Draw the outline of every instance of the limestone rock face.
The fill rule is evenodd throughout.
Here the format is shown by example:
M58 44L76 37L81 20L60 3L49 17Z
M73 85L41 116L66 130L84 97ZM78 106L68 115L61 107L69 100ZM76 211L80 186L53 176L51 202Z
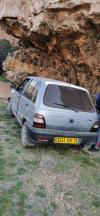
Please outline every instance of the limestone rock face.
M14 37L10 35L8 35L4 30L3 32L0 26L0 40L4 40L3 39L7 40L13 45L17 45L18 41L19 40Z
M25 72L25 76L30 73L35 75L46 76L57 79L83 86L90 90L91 94L94 96L100 87L100 0L33 0L12 0L0 0L0 22L3 28L10 34L22 40L23 44L21 47L21 51L15 53L14 57L8 58L4 64L5 71L10 70L8 62L18 62L14 65L20 66L18 67L13 66L14 73L13 74L13 79L17 80L19 76L19 72ZM24 45L28 42L28 46Z

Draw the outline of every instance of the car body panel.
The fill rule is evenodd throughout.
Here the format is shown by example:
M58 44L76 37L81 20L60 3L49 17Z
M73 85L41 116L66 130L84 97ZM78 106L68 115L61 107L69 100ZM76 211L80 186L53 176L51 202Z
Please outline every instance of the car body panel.
M93 112L91 113L77 112L71 110L59 109L53 108L55 109L51 109L47 107L43 108L41 108L39 112L44 116L45 116L46 124L46 126L48 129L53 128L55 131L55 128L59 130L70 131L77 131L89 132L92 127L94 123L97 119Z

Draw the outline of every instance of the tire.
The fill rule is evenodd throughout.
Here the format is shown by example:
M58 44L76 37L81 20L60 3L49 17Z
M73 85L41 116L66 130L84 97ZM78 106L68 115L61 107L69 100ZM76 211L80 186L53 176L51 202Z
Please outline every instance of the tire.
M28 133L26 125L26 122L24 122L22 126L21 135L21 144L23 148L27 148L35 146L35 144L30 142Z

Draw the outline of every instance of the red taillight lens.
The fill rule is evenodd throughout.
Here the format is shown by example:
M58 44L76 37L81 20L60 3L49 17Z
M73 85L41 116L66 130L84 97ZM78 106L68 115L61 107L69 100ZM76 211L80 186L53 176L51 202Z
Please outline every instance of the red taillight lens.
M35 114L33 120L33 127L40 128L45 128L46 126L45 120L43 115L39 114Z
M37 138L38 143L39 142L48 142L48 137L40 136Z
M95 122L95 123L91 129L90 132L98 132L99 123L97 122Z

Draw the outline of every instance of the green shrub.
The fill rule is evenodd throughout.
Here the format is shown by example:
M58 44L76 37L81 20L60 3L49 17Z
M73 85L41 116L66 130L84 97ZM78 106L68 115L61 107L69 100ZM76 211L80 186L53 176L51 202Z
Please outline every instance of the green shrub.
M2 64L3 62L6 58L9 52L10 53L12 54L16 49L17 51L18 47L16 47L12 46L8 40L3 39L1 40L0 41L0 76L1 74L2 76L3 70Z

